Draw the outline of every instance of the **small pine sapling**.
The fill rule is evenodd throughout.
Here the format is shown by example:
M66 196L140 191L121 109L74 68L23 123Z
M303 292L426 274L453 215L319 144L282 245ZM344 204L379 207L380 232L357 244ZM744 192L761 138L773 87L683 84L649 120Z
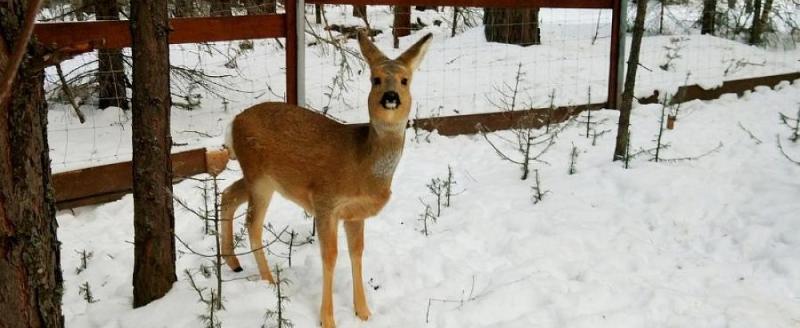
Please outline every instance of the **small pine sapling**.
M568 173L569 175L573 175L578 172L577 171L576 167L577 159L579 155L578 149L573 143L573 146L570 155L570 159Z
M264 324L260 327L265 328L289 328L293 327L293 323L286 317L286 305L291 301L285 292L284 288L292 283L291 281L283 276L283 269L276 265L274 271L276 279L276 283L271 286L272 287L276 297L276 303L275 308L266 310L264 316Z
M88 282L89 281L85 282L79 286L79 293L87 303L94 303L99 302L99 300L94 298L91 288Z
M798 108L797 116L793 118L780 112L779 115L781 122L789 128L791 132L791 137L790 135L789 140L796 143L800 138L800 108Z
M534 169L534 185L531 187L532 191L532 201L534 205L542 201L545 195L551 191L547 190L543 190L542 184L540 178L539 171Z
M79 266L75 269L75 274L80 274L88 268L88 264L89 260L93 257L93 252L90 251L88 252L84 249L79 252L77 252L80 256L80 262Z
M657 163L659 160L660 151L662 147L662 139L665 126L665 110L667 106L667 99L666 97L662 104L659 119L659 130L657 135L656 142L655 155L653 159Z
M424 207L425 205L424 211L423 213L419 215L419 220L423 222L423 227L422 231L423 235L427 236L429 235L428 226L428 222L430 221L434 223L436 222L437 218L437 217L433 211L432 207L430 205L423 202Z
M683 37L671 37L670 40L670 44L664 46L665 52L665 63L658 66L665 71L670 71L674 69L674 65L673 61L682 58L681 51L685 46L683 42L690 39Z

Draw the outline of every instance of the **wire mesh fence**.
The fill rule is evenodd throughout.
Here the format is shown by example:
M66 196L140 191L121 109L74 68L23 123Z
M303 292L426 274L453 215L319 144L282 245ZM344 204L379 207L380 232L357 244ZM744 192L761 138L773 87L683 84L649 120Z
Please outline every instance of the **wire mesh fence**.
M355 29L368 27L378 47L393 59L425 33L434 33L434 41L412 82L412 119L539 108L606 103L608 87L612 22L612 10L543 8L525 9L526 17L511 17L524 10L487 12L484 8L447 7L407 8L408 24L395 29L395 8L391 6L367 6L365 16L346 5L306 5L305 78L306 106L346 123L368 122L366 101L370 86L369 70L360 55L355 37ZM697 22L701 9L693 0L683 4L667 2L662 13L658 3L650 8L637 84L637 96L647 96L657 89L668 93L687 83L714 86L725 80L800 71L795 12L786 8L788 2L777 3L762 47L748 46L739 34L727 31L749 23L721 7L718 11L735 26L718 29L720 36L699 35ZM280 38L172 45L170 53L173 102L172 131L174 150L220 145L230 118L248 107L264 101L286 101L286 39ZM47 68L46 85L50 102L48 133L54 172L131 159L130 113L122 108L131 100L130 48L119 52L95 51L61 63L64 83L55 68ZM281 3L254 0L235 2L217 10L208 1L188 1L191 14L202 16L247 15L286 11ZM41 20L94 20L93 12L76 12L69 4L44 10ZM174 1L172 9L175 16L187 15L187 8ZM525 34L534 40L510 40L515 34ZM73 107L78 107L87 120L81 124ZM122 67L112 64L121 57ZM630 12L627 19L631 22L636 13Z

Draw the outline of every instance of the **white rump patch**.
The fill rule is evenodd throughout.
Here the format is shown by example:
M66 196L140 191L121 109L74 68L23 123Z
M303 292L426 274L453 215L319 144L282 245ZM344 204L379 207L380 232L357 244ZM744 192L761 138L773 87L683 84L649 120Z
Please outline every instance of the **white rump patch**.
M231 122L227 125L225 133L225 138L224 147L228 150L229 156L230 158L235 160L236 159L236 155L233 146L233 138L232 134L233 126L233 120L231 120Z

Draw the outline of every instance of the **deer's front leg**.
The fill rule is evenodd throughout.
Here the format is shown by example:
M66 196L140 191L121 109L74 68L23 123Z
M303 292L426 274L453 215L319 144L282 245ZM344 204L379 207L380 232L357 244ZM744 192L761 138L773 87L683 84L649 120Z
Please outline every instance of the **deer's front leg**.
M363 286L362 271L362 257L364 246L364 220L344 221L344 226L347 236L349 253L352 269L353 295L353 302L355 310L355 314L362 320L368 320L371 314L367 303Z
M316 221L322 260L323 274L323 285L320 315L321 324L323 328L335 328L335 322L333 314L333 303L332 299L333 285L333 275L338 253L337 248L337 236L338 220L330 216L319 216Z

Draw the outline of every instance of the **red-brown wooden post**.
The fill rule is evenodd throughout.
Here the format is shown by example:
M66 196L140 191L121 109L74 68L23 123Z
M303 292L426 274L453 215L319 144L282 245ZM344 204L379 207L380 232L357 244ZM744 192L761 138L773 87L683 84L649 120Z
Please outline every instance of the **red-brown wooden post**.
M285 53L286 59L286 103L297 105L298 103L298 30L297 26L298 22L297 15L298 11L297 0L285 0L286 30L286 49Z

